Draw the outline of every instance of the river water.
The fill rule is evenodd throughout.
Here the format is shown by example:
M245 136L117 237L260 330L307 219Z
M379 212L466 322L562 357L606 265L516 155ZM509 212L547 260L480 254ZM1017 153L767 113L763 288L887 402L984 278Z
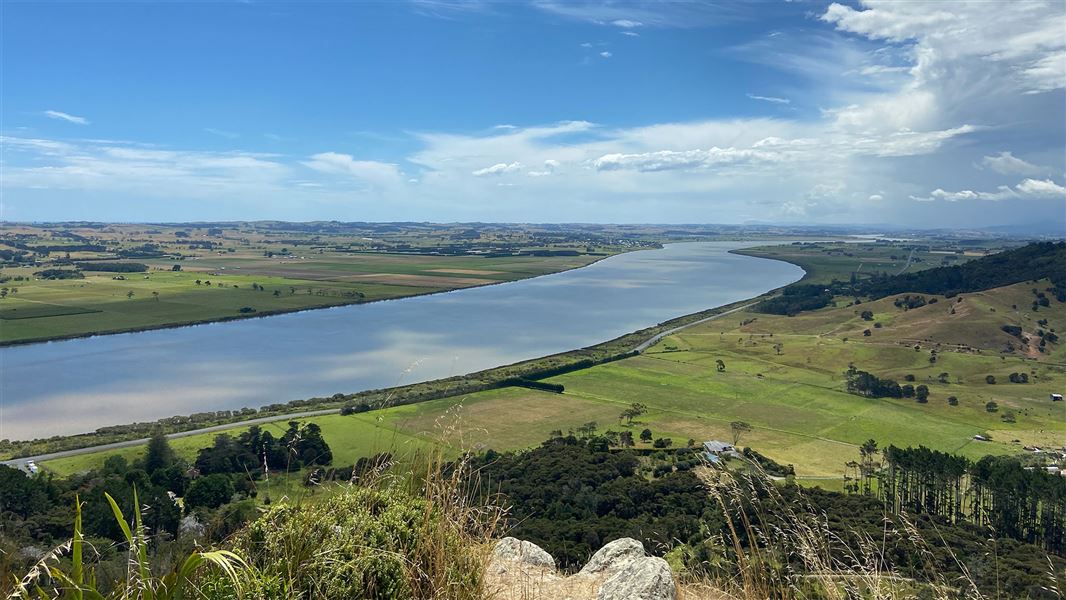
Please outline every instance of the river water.
M804 271L789 263L731 254L727 251L759 244L738 242L668 244L664 249L633 252L608 258L585 268L510 283L376 303L332 308L247 320L0 348L0 439L25 439L90 431L98 427L203 411L253 407L296 399L393 386L461 374L593 344L675 317L748 298L799 279Z

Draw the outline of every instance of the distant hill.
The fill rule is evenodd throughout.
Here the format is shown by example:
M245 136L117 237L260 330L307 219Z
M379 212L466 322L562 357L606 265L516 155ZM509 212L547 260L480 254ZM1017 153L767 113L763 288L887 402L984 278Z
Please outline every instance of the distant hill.
M851 296L878 299L897 294L914 293L936 294L951 297L961 293L971 293L1028 281L1049 279L1053 286L1048 290L1058 301L1066 301L1066 242L1038 242L957 265L938 267L915 272L896 275L881 274L865 279L844 282L836 281L829 285L813 284L796 284L786 287L780 296L762 302L755 308L761 313L791 315L831 305L834 296Z
M910 292L940 294L950 297L959 293L975 292L1022 282L1047 278L1054 284L1056 297L1061 301L1066 300L1066 242L1039 242L977 259L958 265L939 267L916 272L890 276L877 276L852 283L837 283L832 288L832 292L881 298L891 295Z

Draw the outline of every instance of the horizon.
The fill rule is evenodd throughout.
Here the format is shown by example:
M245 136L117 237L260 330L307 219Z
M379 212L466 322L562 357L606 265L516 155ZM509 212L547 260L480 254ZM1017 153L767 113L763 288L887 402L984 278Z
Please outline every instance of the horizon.
M1066 4L1051 2L980 3L784 2L778 4L530 1L522 3L421 0L398 3L11 3L3 4L0 218L7 222L166 222L274 221L705 225L938 229L1014 228L1066 233Z

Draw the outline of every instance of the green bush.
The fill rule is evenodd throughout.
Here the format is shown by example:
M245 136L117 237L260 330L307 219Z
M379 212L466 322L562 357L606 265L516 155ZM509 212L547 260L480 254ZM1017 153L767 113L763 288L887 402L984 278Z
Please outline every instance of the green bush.
M371 598L407 599L422 598L472 599L480 596L481 558L477 544L468 538L428 500L414 497L396 488L350 487L320 503L300 506L276 505L234 538L234 550L249 559L264 587L261 591L270 597L332 599Z

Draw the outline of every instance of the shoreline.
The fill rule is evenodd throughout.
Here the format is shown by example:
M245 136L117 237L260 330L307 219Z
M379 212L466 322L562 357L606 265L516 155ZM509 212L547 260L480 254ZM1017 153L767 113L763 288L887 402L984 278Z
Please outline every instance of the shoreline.
M14 347L90 338L102 336L119 335L160 330L202 326L217 323L224 323L338 308L400 300L505 284L558 274L588 267L601 261L615 256L652 249L644 248L628 250L599 257L587 264L536 275L530 275L517 278L450 289L441 289L388 298L369 300L344 301L336 303L308 306L299 308L258 311L254 314L225 316L173 323L166 323L80 333L75 333L44 337L0 341L0 348Z
M499 381L513 377L512 371L525 369L532 378L547 364L550 369L559 368L560 361L577 370L638 354L673 332L747 308L777 293L786 286L797 282L791 282L753 297L679 316L592 345L445 378L387 388L366 390L349 394L339 393L329 397L316 397L288 401L288 410L249 419L227 421L205 422L202 427L171 430L166 437L184 437L198 431L235 428L247 421L274 421L318 411L339 412L342 405L358 399L368 399L380 396L391 398L391 405L396 406L473 393L499 386ZM101 443L65 448L56 452L81 454L118 445L122 447L143 443L144 435L141 431L130 431L130 437ZM12 443L44 443L82 437L90 442L94 432L16 441ZM55 452L41 453L7 459L0 464L20 463ZM447 393L428 393L423 389L441 385L450 381ZM755 258L784 262L799 267L805 275L795 281L802 281L807 275L806 268L786 260L746 255ZM116 424L108 427L135 427L156 426L155 422ZM466 387L454 383L467 382ZM509 281L484 285L498 285ZM730 249L729 253L742 254Z

